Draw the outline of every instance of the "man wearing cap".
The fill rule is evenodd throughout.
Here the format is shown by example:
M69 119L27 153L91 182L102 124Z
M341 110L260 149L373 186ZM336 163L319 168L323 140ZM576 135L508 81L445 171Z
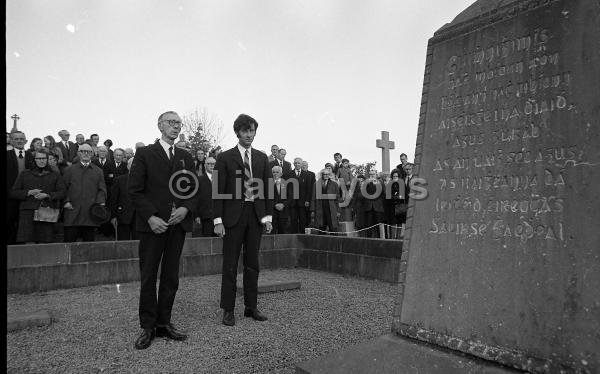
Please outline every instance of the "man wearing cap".
M93 151L91 146L87 144L83 144L79 146L77 157L79 161L66 168L64 172L64 179L67 189L64 205L64 242L75 242L79 236L84 241L94 241L94 233L99 224L103 219L92 212L92 206L97 205L104 206L106 202L107 194L103 171L91 162Z
M186 233L193 228L193 211L197 203L197 181L192 157L189 153L174 146L181 130L182 120L176 112L168 111L158 117L158 128L161 133L161 138L151 145L137 149L129 175L128 191L136 214L136 229L139 239L140 278L141 282L139 306L139 319L142 332L133 346L137 349L147 349L155 336L178 341L186 340L187 336L172 325L171 318L172 309L179 282L179 271L180 259ZM157 275L159 264L161 269L158 297L156 291Z

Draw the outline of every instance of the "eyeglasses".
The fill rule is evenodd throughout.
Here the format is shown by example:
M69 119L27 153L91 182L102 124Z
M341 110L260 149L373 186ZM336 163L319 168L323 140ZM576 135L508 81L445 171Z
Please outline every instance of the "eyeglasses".
M180 130L182 125L182 122L177 120L164 120L160 122L166 122L171 128L175 129Z
M83 153L84 154L93 154L93 151L87 150L80 150L79 152Z
M47 158L45 157L35 157L35 160L47 160Z

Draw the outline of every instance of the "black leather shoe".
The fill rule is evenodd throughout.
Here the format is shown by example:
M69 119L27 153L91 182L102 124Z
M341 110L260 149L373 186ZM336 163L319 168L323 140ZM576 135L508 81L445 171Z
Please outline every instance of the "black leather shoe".
M225 325L230 326L234 326L235 324L235 320L234 311L224 311L222 323Z
M244 316L247 317L251 317L255 320L260 321L265 321L269 319L263 314L255 308L254 309L250 308L245 308L244 312Z
M186 340L188 336L178 331L177 330L173 325L169 323L165 326L157 326L156 329L156 336L159 337L165 337L169 339L180 341Z
M143 329L142 333L141 334L137 339L135 343L135 348L139 350L148 348L151 344L151 343L155 336L155 330L153 329Z

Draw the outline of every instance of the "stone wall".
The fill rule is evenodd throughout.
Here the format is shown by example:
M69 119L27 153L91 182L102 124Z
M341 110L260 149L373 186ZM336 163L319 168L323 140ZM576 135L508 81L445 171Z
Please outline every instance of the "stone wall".
M7 293L26 293L48 291L48 290L135 281L139 279L138 241L65 243L7 246ZM270 235L262 238L259 258L261 269L274 269L299 267L383 280L389 282L397 282L402 246L401 241L307 235ZM183 277L220 274L222 259L222 238L190 238L185 241L179 274ZM240 258L239 268L241 272L242 262Z

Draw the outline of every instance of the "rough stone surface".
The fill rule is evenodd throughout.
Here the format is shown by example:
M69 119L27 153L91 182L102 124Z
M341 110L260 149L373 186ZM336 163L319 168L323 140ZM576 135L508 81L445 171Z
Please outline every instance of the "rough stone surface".
M18 313L20 314L12 313L7 315L7 331L10 332L32 327L46 326L52 324L52 317L48 311L43 310L32 313Z
M415 160L417 176L426 180L427 199L413 198L409 207L406 238L408 254L405 285L394 320L394 330L421 339L533 371L600 371L600 302L598 296L600 285L600 229L600 199L596 198L600 179L600 108L597 92L600 79L600 4L593 0L525 0L516 2L479 1L453 26L439 31L429 42Z
M390 334L382 336L358 345L308 361L297 364L295 374L380 374L413 373L444 374L461 374L465 373L480 374L501 374L516 373L517 371L448 351L446 351Z
M259 278L258 286L257 290L259 294L292 290L299 289L301 286L301 282L297 281L281 280L283 281L265 281ZM237 294L243 294L243 283L238 280L243 276L240 274L238 275L237 290Z

